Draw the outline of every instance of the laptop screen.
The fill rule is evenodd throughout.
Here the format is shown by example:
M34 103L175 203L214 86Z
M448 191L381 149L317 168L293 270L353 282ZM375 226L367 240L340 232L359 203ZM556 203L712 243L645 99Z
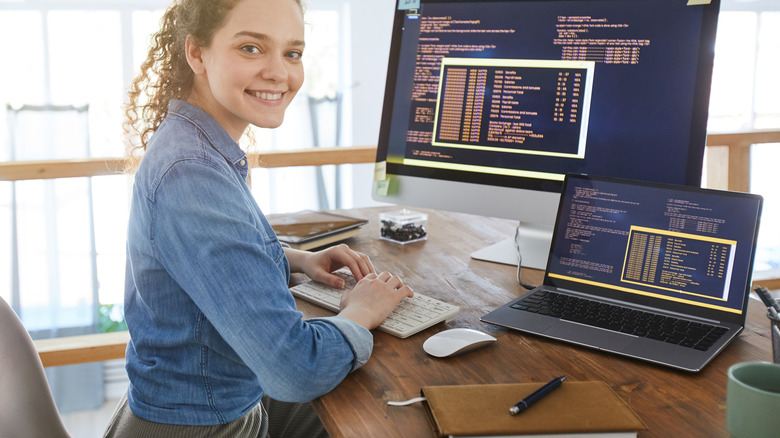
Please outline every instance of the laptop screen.
M613 179L568 175L563 189L545 282L558 287L580 290L606 297L678 312L719 319L743 319L750 283L762 199L759 195Z

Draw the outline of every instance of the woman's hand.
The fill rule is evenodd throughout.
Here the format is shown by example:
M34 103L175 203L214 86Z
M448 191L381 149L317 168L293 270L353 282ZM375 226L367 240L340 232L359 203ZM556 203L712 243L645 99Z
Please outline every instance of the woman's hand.
M369 257L350 248L345 243L316 252L308 252L285 248L285 252L292 271L305 273L311 279L338 289L344 288L344 280L331 273L343 267L348 267L358 282L367 275L375 272Z
M370 330L376 328L395 308L404 298L413 296L412 288L404 285L401 279L387 272L376 274L370 259L364 254L354 251L344 243L318 252L310 252L284 248L292 271L305 273L311 279L338 289L344 288L344 280L331 273L343 267L348 267L356 279L356 286L342 295L340 316L350 319Z
M370 330L375 328L382 323L404 298L413 296L414 292L397 277L387 272L383 272L377 275L373 273L367 275L355 285L353 289L343 293L341 299L341 311L338 315L352 320Z

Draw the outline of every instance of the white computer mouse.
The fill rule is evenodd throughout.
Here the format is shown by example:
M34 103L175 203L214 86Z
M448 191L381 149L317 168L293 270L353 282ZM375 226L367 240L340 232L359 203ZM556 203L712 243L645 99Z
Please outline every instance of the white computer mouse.
M436 357L448 357L464 353L479 348L496 341L497 339L486 333L476 330L465 328L455 328L440 332L431 336L424 342L423 347L424 351L429 354Z

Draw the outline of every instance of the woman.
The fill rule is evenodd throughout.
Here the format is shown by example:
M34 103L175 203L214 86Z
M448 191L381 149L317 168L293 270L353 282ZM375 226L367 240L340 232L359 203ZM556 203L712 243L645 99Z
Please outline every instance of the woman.
M373 345L370 329L376 328L403 298L413 296L411 289L389 273L376 274L368 257L342 245L313 253L282 248L245 183L248 170L247 157L237 143L250 124L271 129L281 124L285 110L303 82L304 27L302 6L298 0L181 0L166 12L150 53L132 87L127 111L129 131L138 133L139 143L130 155L144 155L136 172L128 232L125 313L131 336L126 355L130 386L105 435L110 436L264 436L269 425L288 430L302 424L297 436L312 436L323 431L307 402L332 390L346 375L368 361ZM287 287L291 269L335 287L343 287L343 280L329 273L346 265L360 282L342 298L341 312L334 317L303 320Z

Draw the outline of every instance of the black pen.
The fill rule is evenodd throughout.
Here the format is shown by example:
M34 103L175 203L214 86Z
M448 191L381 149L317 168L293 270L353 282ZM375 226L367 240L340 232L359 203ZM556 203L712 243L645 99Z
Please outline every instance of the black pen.
M510 415L517 415L528 408L534 403L541 399L559 387L566 378L566 376L562 376L554 379L537 390L510 408Z
M776 299L773 298L766 288L759 286L755 286L754 290L761 300L766 306L768 308L772 308L780 314L780 303L778 303Z

